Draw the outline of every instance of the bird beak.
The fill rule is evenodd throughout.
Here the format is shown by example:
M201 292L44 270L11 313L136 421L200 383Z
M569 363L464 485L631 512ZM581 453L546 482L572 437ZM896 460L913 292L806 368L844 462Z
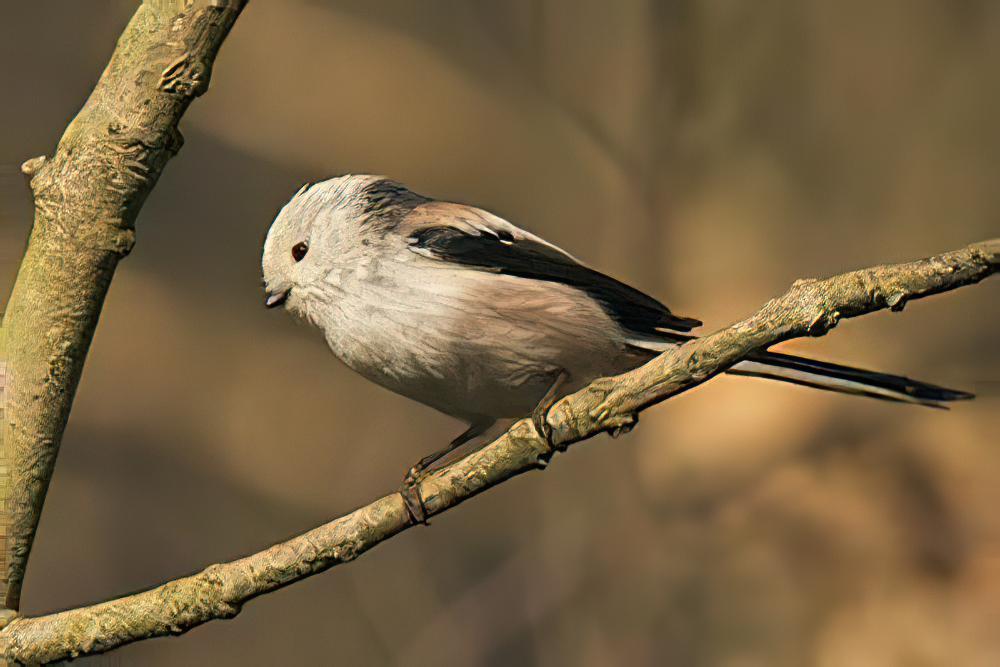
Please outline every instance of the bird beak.
M287 300L290 290L283 291L272 293L268 292L266 295L265 304L266 308L274 308L283 304Z

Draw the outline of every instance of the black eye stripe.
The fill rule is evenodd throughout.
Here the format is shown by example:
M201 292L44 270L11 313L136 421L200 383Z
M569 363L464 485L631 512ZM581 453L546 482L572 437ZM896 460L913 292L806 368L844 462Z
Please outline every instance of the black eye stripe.
M297 262L301 261L306 255L308 251L308 244L305 242L299 242L293 247L291 252L294 260Z

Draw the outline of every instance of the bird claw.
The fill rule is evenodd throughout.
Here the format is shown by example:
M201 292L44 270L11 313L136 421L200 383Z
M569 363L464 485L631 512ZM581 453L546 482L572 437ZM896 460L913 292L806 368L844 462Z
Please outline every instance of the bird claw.
M553 440L553 430L547 421L547 415L550 410L560 398L559 390L566 384L569 376L565 370L560 370L545 394L535 407L531 414L531 419L536 431L545 441L551 450L563 450Z
M403 480L399 492L411 521L413 525L421 524L425 525L429 525L427 513L419 489L419 484L422 470L419 463L410 468Z
M611 438L617 438L632 431L638 422L638 417L633 415L631 421L623 423L613 428L610 432Z
M483 433L494 423L493 419L485 421L473 421L467 430L451 441L447 447L422 458L410 468L404 478L399 491L412 523L428 525L426 508L419 492L419 482L427 475L430 468L460 446Z
M553 446L552 437L552 428L548 423L546 418L548 412L551 407L552 403L545 405L538 405L532 413L531 418L536 431L546 442L551 447Z

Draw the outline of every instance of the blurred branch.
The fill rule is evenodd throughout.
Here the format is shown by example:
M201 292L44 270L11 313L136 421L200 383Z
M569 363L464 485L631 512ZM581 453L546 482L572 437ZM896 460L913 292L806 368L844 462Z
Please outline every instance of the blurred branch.
M703 338L694 339L629 373L599 380L554 404L547 417L550 439L538 433L531 420L521 420L496 441L422 480L418 489L429 515L436 515L516 475L545 466L555 451L601 432L618 433L635 425L638 411L706 381L757 350L791 338L823 335L843 319L886 309L901 310L908 301L972 284L994 274L1000 266L1000 238L923 260L854 271L825 280L798 280L786 294L769 302L751 317ZM180 633L211 620L236 617L245 602L351 559L412 526L401 496L396 492L311 531L253 555L226 564L214 565L195 575L179 579L150 590L91 606L33 618L17 618L0 632L0 657L19 662L46 662L105 651L141 639Z
M36 157L24 163L22 170L31 180L36 218L3 321L2 338L8 381L0 443L0 460L5 464L0 485L0 601L8 612L18 608L24 572L60 443L107 290L118 262L130 252L135 240L134 221L167 162L183 144L176 125L192 100L207 90L212 66L220 46L247 0L147 0L138 9L121 36L108 65L83 108L67 128L52 158Z

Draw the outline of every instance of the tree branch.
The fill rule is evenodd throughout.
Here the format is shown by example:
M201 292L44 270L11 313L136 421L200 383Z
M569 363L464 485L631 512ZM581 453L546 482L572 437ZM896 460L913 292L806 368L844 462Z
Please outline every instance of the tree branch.
M863 269L824 280L798 280L786 294L769 302L748 319L667 352L634 371L611 378L603 378L554 404L546 420L552 428L552 446L538 434L530 420L521 420L495 442L424 479L418 487L429 515L436 515L485 490L523 472L544 467L555 451L601 432L619 432L633 427L641 410L713 377L753 352L789 338L824 335L841 320L888 308L900 311L908 301L977 282L997 272L1000 261L1000 238L916 262ZM400 496L395 492L320 527L248 557L224 564L211 566L201 572L137 594L83 608L32 618L17 618L0 632L0 657L19 662L46 662L105 651L141 639L180 633L211 620L235 617L247 601L339 564L348 562L412 525Z
M176 125L192 100L207 89L213 62L221 44L245 4L245 0L145 0L121 36L108 65L86 103L63 135L53 158L31 158L21 169L31 178L36 218L3 321L3 344L9 369L0 457L9 463L0 482L1 521L7 529L0 536L2 603L9 610L17 610L25 567L64 429L107 290L117 264L133 248L135 218L167 162L183 144Z

